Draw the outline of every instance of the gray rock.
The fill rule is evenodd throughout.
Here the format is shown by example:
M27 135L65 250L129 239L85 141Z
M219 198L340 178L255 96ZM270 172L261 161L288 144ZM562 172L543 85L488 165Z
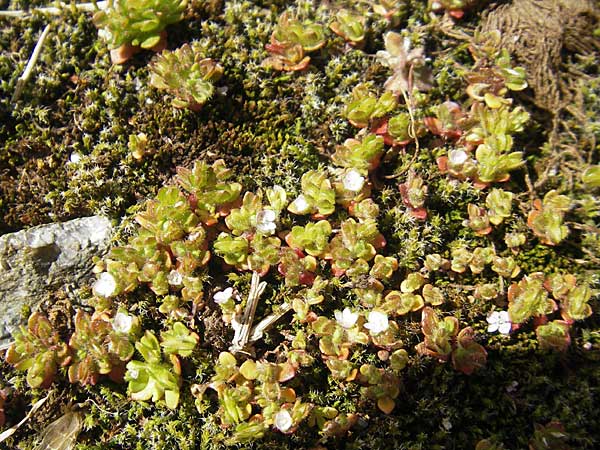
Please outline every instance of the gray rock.
M0 236L0 346L4 346L10 339L11 332L20 322L20 312L25 305L35 307L48 297L51 292L63 286L77 285L89 276L93 266L92 261L93 256L102 256L107 252L112 234L112 228L109 220L101 216L93 216L60 223L54 223Z

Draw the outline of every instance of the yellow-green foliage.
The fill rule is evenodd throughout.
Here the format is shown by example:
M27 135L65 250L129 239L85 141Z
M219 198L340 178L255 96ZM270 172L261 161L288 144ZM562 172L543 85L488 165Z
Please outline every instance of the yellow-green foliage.
M116 48L124 44L130 44L144 48L151 48L159 42L161 33L167 26L183 19L183 12L187 4L187 0L109 0L107 8L96 12L94 16L94 24L103 31L105 39L108 43L110 48Z
M91 30L89 17L69 12L49 46L58 61L44 60L44 73L16 106L0 98L7 120L0 120L0 135L7 138L0 159L20 177L2 178L0 209L13 225L102 211L116 221L118 242L95 268L97 281L78 293L96 312L78 312L74 322L32 316L35 323L19 332L6 360L28 376L3 369L0 386L14 385L4 404L10 418L27 379L34 386L48 385L81 404L86 396L86 434L79 447L222 448L227 445L291 448L346 445L353 448L476 448L522 448L539 444L563 422L574 448L597 447L595 384L600 337L597 324L598 251L594 140L600 139L596 126L597 69L584 58L571 58L589 78L580 101L588 107L589 125L568 124L570 140L586 132L585 140L544 145L543 117L517 92L526 88L527 72L512 63L496 35L468 37L485 2L384 1L344 3L229 0L224 2L190 2L186 17L173 35L172 48L150 64L108 67L82 29ZM161 2L175 11L147 25L148 35L127 42L150 45L168 21L182 19L184 2ZM0 56L0 71L9 91L15 84L13 61L26 61L26 51ZM31 30L0 37L2 48L16 48L9 38L29 49L35 44ZM37 190L39 211L14 207L20 194ZM135 331L123 334L118 313L140 319ZM8 443L25 448L32 445L32 427ZM222 75L218 99L208 102L216 76ZM104 373L119 382L118 369L128 384L106 383ZM563 139L561 122L552 139Z

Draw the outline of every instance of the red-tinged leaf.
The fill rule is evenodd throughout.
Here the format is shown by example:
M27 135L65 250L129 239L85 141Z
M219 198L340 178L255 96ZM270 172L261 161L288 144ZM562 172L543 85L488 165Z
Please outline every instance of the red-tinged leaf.
M446 156L441 156L436 159L436 162L439 169L441 173L447 173L448 171L448 157Z
M450 16L456 19L461 19L464 15L464 11L462 10L450 10L449 13Z
M472 374L476 370L485 366L487 359L487 353L484 347L474 341L474 332L471 327L467 327L458 334L457 341L457 345L452 354L452 358L453 366L458 370L468 375Z
M283 44L278 41L272 36L271 37L271 42L265 45L265 49L270 53L277 54L282 54L284 50L288 47L284 44Z
M393 136L388 133L388 118L377 121L371 126L370 131L375 134L382 137L385 145L393 146L396 145L406 145L411 140L403 141L396 141ZM379 164L377 162L377 167Z
M521 289L517 283L513 283L508 289L507 293L507 297L510 304L520 293Z
M300 274L299 279L299 284L309 286L313 284L315 279L315 275L311 272L310 272L305 271Z
M315 312L311 311L307 314L306 318L306 322L308 323L312 323L314 322L318 319L318 315Z
M379 120L376 120L372 125L370 131L375 134L377 135L381 135L382 136L388 134L388 119L383 119Z
M110 50L111 63L116 64L123 64L137 53L141 52L141 48L138 46L134 46L128 43L120 46L114 49Z
M560 352L565 352L570 345L571 341L570 332L569 334L570 326L568 322L559 320L555 320L547 324L540 326L536 329L536 334L541 350L552 350Z
M168 31L164 30L160 33L160 38L158 42L153 46L150 49L156 53L159 53L166 49L168 44L167 39L167 32Z
M428 347L428 340L426 337L425 341L420 343L415 346L415 349L419 355L423 356L427 356L435 358L440 362L445 362L448 360L448 356L435 351Z
M440 136L442 135L441 122L440 120L435 117L424 117L423 122L426 127L432 134Z
M408 188L407 183L403 183L399 184L399 191L401 195L403 202L405 206L412 207L412 205L409 200L408 195Z
M285 277L287 272L283 264L281 263L279 263L277 267L279 274Z
M428 215L427 209L423 208L410 208L409 211L410 215L415 218L419 220L426 220Z
M480 230L475 231L475 235L476 234L480 236L484 236L488 234L492 231L492 227L490 226L489 226L485 228Z
M336 277L338 278L344 275L346 271L347 270L339 268L333 267L332 268L332 274Z
M191 100L187 106L187 110L188 109L194 112L198 112L202 110L203 104L204 103L199 103Z
M375 170L380 166L381 160L381 154L378 155L370 161L370 164L368 170L371 172Z
M435 329L437 324L439 320L434 310L430 307L426 307L422 310L422 314L421 325L422 331L426 336L432 334Z
M473 186L477 189L479 190L483 190L490 186L490 183L483 182L478 180L474 180L473 182Z
M121 384L124 383L124 376L126 372L126 367L123 363L123 365L113 367L108 375L109 377L113 382Z
M380 232L375 238L373 242L373 246L377 249L381 249L385 247L387 243L385 237Z
M292 364L288 362L278 364L279 370L278 380L279 382L283 382L291 380L296 374L296 370Z
M356 206L357 204L358 203L353 200L347 205L348 213L352 216L356 215L355 214Z
M541 315L543 316L535 316L533 319L533 324L535 328L544 325L548 323L548 319L546 315Z
M455 140L462 136L462 131L453 129L444 129L441 122L438 118L434 117L427 117L423 119L424 124L429 131L436 136L440 136L446 139L450 139Z

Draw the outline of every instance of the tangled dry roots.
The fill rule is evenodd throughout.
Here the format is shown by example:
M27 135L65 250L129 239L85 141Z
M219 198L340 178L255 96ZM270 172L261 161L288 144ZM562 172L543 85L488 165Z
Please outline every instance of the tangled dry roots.
M573 74L569 72L567 80L561 73L565 53L588 55L596 53L600 50L600 42L592 35L600 20L600 12L595 0L514 0L494 8L483 19L479 30L483 32L497 30L501 32L501 43L513 56L518 64L527 68L528 82L534 93L534 101L537 106L553 113L557 113L569 104L575 93L580 80L573 80Z

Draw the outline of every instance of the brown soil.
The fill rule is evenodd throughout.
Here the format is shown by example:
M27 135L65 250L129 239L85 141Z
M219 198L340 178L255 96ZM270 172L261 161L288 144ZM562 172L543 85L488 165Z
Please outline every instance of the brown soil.
M569 62L564 59L566 54L590 55L600 50L600 41L592 35L600 20L600 10L593 0L520 0L503 4L492 10L483 18L480 31L500 30L502 34L501 38L502 48L506 48L519 64L527 69L528 81L534 92L534 101L537 106L555 114L571 102L576 93L578 81L572 73L561 69Z

